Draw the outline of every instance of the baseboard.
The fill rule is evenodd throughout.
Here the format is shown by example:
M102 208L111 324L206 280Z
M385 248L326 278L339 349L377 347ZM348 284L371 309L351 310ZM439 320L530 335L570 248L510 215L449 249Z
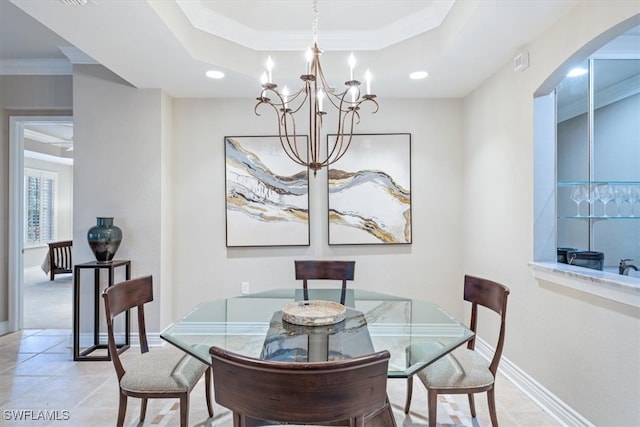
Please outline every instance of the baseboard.
M4 322L0 322L0 336L5 334L9 333L9 322L7 321L2 321Z
M584 426L595 427L593 424L539 383L508 359L503 356L500 362L499 368L499 372L523 392L528 397L562 425L567 426ZM488 360L493 356L494 349L477 336L475 350Z

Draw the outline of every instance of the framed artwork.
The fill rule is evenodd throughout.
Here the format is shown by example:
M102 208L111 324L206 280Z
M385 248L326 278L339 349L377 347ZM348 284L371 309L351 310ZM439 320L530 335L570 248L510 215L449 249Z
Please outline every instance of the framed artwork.
M353 136L349 149L343 157L328 168L328 239L330 245L365 244L412 244L411 189L411 133L394 133L392 134L357 134ZM328 146L333 145L332 140L337 135L328 135Z
M310 241L309 220L309 179L308 168L297 164L287 157L282 148L278 136L225 136L226 235L226 247L287 246L308 246ZM304 147L307 136L299 136L300 142Z

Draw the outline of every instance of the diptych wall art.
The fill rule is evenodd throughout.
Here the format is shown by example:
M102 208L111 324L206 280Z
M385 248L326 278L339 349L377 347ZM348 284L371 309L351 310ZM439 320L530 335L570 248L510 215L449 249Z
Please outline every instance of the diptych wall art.
M296 164L284 154L278 136L226 136L225 141L226 200L226 242L228 247L279 246L309 246L309 176L307 168ZM305 146L306 136L301 136L301 145Z
M397 134L362 134L354 135L347 153L339 160L328 168L328 231L329 245L354 244L412 244L411 191L411 133L399 133ZM331 139L336 135L328 135L328 145L332 146Z

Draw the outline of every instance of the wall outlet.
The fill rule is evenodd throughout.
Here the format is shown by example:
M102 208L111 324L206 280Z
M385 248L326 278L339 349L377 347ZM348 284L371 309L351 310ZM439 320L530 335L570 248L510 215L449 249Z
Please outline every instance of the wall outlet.
M241 285L241 290L242 294L246 294L250 293L250 286L249 282L242 282Z

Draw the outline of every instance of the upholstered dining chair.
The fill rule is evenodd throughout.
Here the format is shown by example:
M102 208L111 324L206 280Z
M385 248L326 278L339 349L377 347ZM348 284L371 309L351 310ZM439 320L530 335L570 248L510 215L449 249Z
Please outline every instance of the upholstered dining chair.
M475 346L475 336L468 344L466 348L459 349L428 366L416 374L423 383L427 389L427 398L429 426L435 426L437 414L437 394L468 394L471 416L476 417L474 394L486 391L491 421L493 426L498 426L495 404L494 383L504 344L505 334L507 301L510 290L502 284L482 278L466 275L464 279L464 300L471 302L471 310L470 329L477 333L478 313L478 307L482 306L496 313L500 319L500 326L494 353L489 363L474 350ZM409 412L412 392L413 378L409 377L407 384L407 399L405 407L405 413ZM411 346L406 353L410 355L420 351L418 346Z
M144 422L148 398L178 398L180 402L180 426L188 427L189 407L189 394L204 373L205 377L205 391L209 416L214 417L211 398L211 368L180 350L172 346L167 346L149 351L145 328L144 305L153 300L152 276L146 276L118 283L106 288L103 294L107 324L108 348L119 382L119 408L117 426L122 426L124 422L128 397L141 398L140 422ZM137 306L137 313L141 355L125 367L121 360L117 350L114 334L113 320L118 315Z
M355 261L303 261L295 260L295 272L296 280L302 280L303 284L304 300L308 300L308 280L340 280L342 284L340 303L345 305L347 281L354 281Z
M365 419L373 418L389 408L386 390L388 362L391 354L386 350L350 359L316 362L279 362L250 358L213 346L210 350L212 360L215 396L216 402L233 411L233 427L245 427L273 422L280 423L324 425L363 426ZM388 422L383 425L394 425Z

